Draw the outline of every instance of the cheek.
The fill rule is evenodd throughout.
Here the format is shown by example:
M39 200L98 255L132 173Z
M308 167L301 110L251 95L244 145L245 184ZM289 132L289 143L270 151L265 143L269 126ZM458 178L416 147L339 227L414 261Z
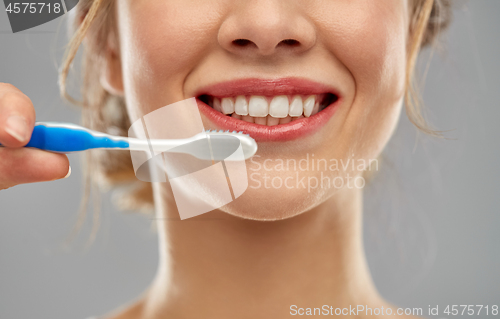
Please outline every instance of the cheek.
M128 101L130 105L140 106L140 110L129 110L132 114L139 113L144 114L163 106L183 99L183 81L210 46L216 41L217 19L217 10L215 6L201 5L195 1L185 0L173 1L140 1L118 2L121 49L123 56L122 64L124 77L124 85Z
M381 89L385 91L400 92L404 84L404 76L406 53L405 54L407 22L405 0L354 1L340 1L332 17L325 22L323 35L329 48L333 53L350 71L356 83L356 90L359 91L375 93Z
M406 44L407 14L406 1L400 0L362 1L355 0L348 1L339 0L331 12L332 17L324 18L325 31L322 35L330 50L335 56L350 72L355 84L353 95L353 102L343 110L344 116L343 139L351 141L350 149L355 151L360 157L376 158L382 150L395 128L401 109L401 103L405 88L406 60Z

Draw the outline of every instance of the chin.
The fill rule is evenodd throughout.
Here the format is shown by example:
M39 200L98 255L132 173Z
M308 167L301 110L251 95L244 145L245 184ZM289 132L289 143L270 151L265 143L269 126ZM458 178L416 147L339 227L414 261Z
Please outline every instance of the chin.
M220 211L231 215L245 219L263 221L271 221L287 219L305 213L324 202L330 196L334 193L334 189L328 189L317 187L311 189L304 188L291 187L292 179L296 178L290 174L287 176L279 175L269 179L266 185L261 178L262 184L255 183L255 178L249 181L249 185L246 191L239 197L230 203L219 208ZM287 177L289 182L288 188L284 185L279 186L276 182L272 185L269 180L285 180ZM305 182L308 178L313 178L316 176L307 176L299 175L300 179L304 178Z

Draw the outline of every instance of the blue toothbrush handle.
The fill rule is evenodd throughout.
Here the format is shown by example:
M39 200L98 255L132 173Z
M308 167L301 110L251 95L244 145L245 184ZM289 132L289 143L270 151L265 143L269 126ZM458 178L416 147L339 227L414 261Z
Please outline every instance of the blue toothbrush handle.
M67 153L82 151L98 148L116 148L127 149L130 144L122 139L114 138L106 134L91 131L73 124L55 123L49 123L37 122L34 127L31 138L26 147L31 147L54 152Z

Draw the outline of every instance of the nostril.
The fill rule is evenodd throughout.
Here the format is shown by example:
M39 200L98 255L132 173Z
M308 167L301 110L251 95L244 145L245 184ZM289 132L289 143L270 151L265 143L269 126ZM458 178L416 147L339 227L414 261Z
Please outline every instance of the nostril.
M246 46L252 43L250 40L244 39L237 39L232 41L234 45L244 47L242 46Z
M299 41L298 41L294 39L284 39L286 40L282 40L278 45L282 44L288 46L298 46L300 44Z

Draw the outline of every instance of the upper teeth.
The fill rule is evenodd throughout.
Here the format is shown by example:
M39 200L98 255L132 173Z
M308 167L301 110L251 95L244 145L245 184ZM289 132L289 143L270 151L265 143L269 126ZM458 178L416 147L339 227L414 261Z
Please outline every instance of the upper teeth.
M235 105L235 113L239 115L248 115L248 109L249 109L247 100L246 99L244 96L239 96L236 98Z
M304 97L298 95L291 97L284 95L273 97L269 103L267 98L263 96L250 96L248 99L244 96L237 96L236 98L228 97L220 99L215 97L213 100L213 108L218 111L225 114L231 114L235 113L242 116L261 117L265 117L269 116L276 118L297 117L302 116L309 117L319 112L319 98L315 95Z

